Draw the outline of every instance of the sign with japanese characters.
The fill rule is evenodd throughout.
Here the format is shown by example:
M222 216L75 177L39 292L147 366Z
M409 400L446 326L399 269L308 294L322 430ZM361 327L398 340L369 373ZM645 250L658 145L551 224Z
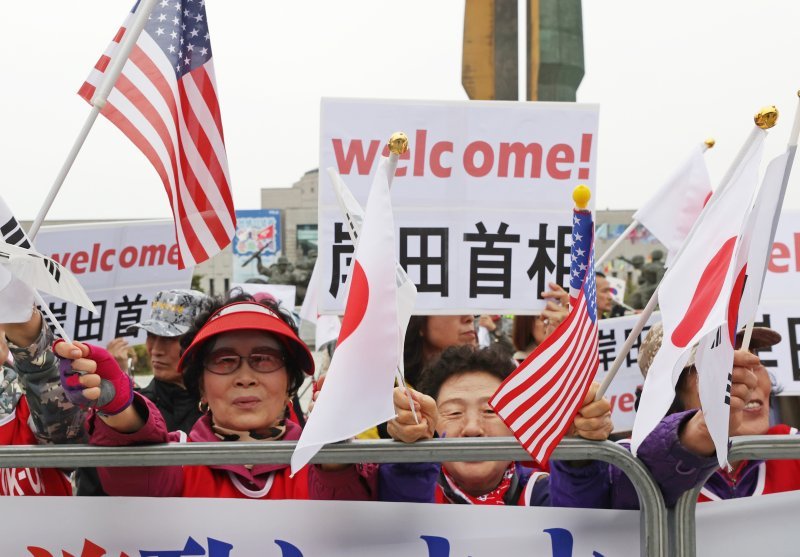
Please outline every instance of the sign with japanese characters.
M565 285L568 272L573 188L584 183L595 192L597 149L598 106L572 103L530 103L487 101L451 102L429 102L323 99L321 113L319 212L320 251L323 288L320 297L320 312L342 313L346 298L346 283L354 249L327 170L334 167L360 204L365 207L373 175L381 154L388 154L384 146L392 132L403 130L409 136L410 150L400 158L392 187L398 259L418 288L416 314L501 313L538 313L545 306L540 297L550 280Z
M44 297L54 315L71 338L103 345L115 337L123 337L132 344L144 342L145 335L138 329L128 331L129 326L149 317L151 300L158 291L176 288L190 288L193 267L183 270L177 269L178 251L174 233L174 223L170 220L52 226L42 227L35 241L37 250L57 261L77 277L97 309L97 315L85 309L52 297Z
M800 299L780 301L765 300L760 304L755 326L768 326L777 331L782 337L781 342L766 350L761 350L758 354L764 366L769 370L776 380L782 395L800 395Z
M614 432L623 432L632 431L635 414L636 391L643 383L643 378L638 363L638 351L651 325L661 320L660 313L656 312L650 318L640 334L634 342L630 351L626 356L605 395L611 403ZM639 315L632 315L615 318L604 319L598 320L599 335L599 366L595 381L602 382L638 319Z
M267 280L267 276L260 272L276 262L278 254L282 251L281 217L280 211L276 209L259 209L255 210L236 210L236 232L232 242L233 266L233 282L243 283L250 279L258 279Z

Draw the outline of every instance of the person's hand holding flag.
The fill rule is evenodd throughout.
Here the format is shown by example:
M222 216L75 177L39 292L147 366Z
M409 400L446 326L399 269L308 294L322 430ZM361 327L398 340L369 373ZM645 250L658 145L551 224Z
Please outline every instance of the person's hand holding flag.
M587 209L590 192L585 186L578 186L572 194L577 206L573 214L573 227L571 255L570 298L571 313L551 335L504 381L491 399L490 404L537 463L544 465L555 447L567 432L586 397L599 364L596 292L593 258L594 229L591 211Z

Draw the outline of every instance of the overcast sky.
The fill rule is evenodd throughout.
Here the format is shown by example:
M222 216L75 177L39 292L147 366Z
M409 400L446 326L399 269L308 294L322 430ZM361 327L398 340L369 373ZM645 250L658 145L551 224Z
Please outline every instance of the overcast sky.
M752 125L752 115L764 104L777 104L783 117L768 139L766 155L775 156L785 148L800 89L800 3L795 0L721 0L653 2L583 0L586 73L577 100L600 104L598 208L635 208L683 159L692 145L712 135L718 145L707 155L713 180L721 177ZM464 0L337 0L206 0L236 208L260 207L260 188L288 186L318 164L319 99L323 96L417 99L466 100L460 79ZM90 109L75 93L133 4L133 0L41 0L31 2L5 2L0 20L0 75L4 76L0 92L0 192L21 219L34 218ZM52 218L169 217L166 194L150 164L115 127L100 118L48 216ZM799 177L794 177L785 206L800 209Z

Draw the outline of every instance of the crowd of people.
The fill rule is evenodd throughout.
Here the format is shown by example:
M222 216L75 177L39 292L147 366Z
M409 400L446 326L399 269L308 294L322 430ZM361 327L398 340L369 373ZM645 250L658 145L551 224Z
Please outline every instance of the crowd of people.
M5 363L0 380L0 443L7 445L86 443L103 447L192 442L237 443L299 439L305 421L297 399L298 388L315 372L314 357L299 336L294 318L272 298L235 291L214 299L196 291L172 290L157 294L148 319L133 326L147 332L145 348L152 364L153 380L140 390L128 372L131 348L119 338L104 347L77 342L55 341L40 312L34 308L27 322L2 325L0 352ZM309 465L293 476L286 464L113 467L72 471L52 469L5 469L0 476L1 495L88 495L399 501L451 504L522 505L625 509L638 509L638 499L630 481L617 468L598 461L552 462L546 470L527 462L489 461L337 465ZM543 295L548 304L539 316L515 316L510 337L502 321L488 316L413 316L408 326L403 357L408 388L397 385L394 394L396 418L358 436L410 443L435 438L511 436L509 429L488 403L501 383L568 316L568 294L555 283ZM697 375L692 354L678 380L675 400L666 416L640 447L638 456L657 481L669 506L683 493L705 481L700 501L738 498L800 489L799 461L749 461L733 463L731 470L718 469L713 445L699 404ZM795 433L791 427L770 423L770 408L777 386L757 355L782 340L773 329L756 327L748 350L736 350L731 376L730 436ZM601 441L609 439L613 429L610 402L605 398L595 401L596 384L592 385L570 427L569 436ZM644 376L660 346L663 330L655 324L639 349L639 364ZM610 312L611 297L598 280L598 311ZM479 326L488 329L489 341L479 342Z

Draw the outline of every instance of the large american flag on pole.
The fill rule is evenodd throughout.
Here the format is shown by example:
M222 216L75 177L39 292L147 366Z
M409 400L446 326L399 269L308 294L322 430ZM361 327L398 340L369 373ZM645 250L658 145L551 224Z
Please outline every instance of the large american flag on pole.
M230 243L235 231L235 219L223 133L204 0L161 0L155 7L101 113L114 123L144 154L155 168L167 192L175 221L181 268L202 262L222 250ZM79 91L79 95L90 103L121 40L134 17L136 5Z
M502 383L491 399L490 404L537 463L544 464L570 426L586 395L599 364L596 295L593 248L594 230L591 211L575 209L573 219L571 259L570 296L571 313L552 334Z

